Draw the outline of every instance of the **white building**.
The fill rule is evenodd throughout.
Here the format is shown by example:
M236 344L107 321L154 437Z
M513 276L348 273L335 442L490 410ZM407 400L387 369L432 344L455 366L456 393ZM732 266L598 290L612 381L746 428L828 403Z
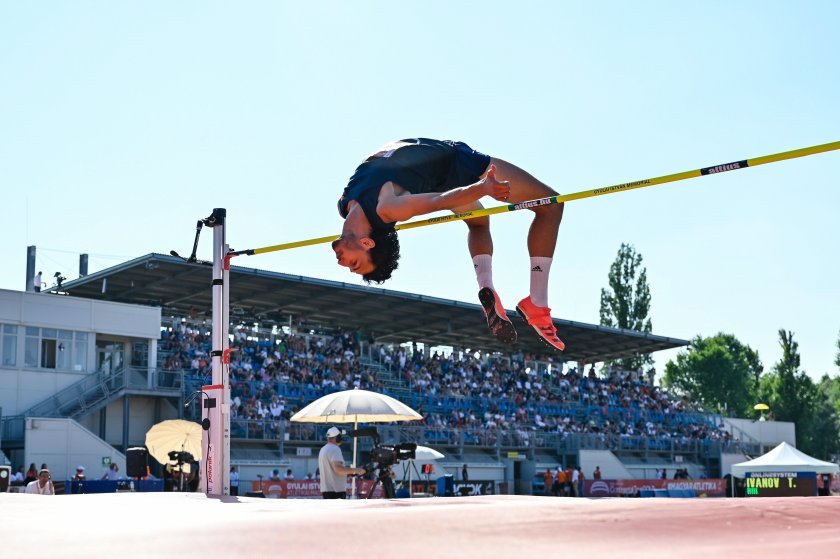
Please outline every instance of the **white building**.
M13 466L47 463L57 480L71 475L78 465L85 465L89 477L100 478L108 461L116 462L125 471L124 449L143 444L147 429L158 421L176 417L182 396L180 375L156 370L157 346L161 325L160 308L83 299L53 294L0 290L0 413L3 417L2 447Z

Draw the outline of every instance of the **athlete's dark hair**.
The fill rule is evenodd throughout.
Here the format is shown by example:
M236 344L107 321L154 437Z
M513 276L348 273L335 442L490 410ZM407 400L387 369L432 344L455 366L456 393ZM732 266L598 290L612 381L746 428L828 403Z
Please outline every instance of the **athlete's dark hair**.
M396 230L392 229L374 230L369 235L376 245L369 252L372 263L375 267L373 271L363 275L363 279L368 283L372 282L380 284L391 278L393 271L398 268L398 261L400 257L400 248Z

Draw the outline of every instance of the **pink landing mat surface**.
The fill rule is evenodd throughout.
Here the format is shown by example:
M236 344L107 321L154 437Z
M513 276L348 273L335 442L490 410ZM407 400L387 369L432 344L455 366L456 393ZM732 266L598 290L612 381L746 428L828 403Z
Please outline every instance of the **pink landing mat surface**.
M820 558L840 556L840 497L724 499L587 499L511 496L339 501L258 499L239 497L208 498L201 494L153 493L47 496L0 493L0 557L34 559L125 557L174 558L367 558L485 558L494 557L587 559L629 557L660 558Z

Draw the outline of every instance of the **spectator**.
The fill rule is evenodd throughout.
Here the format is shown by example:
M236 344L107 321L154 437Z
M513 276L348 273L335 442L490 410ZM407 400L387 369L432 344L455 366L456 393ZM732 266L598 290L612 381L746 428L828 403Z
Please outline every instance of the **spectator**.
M25 477L24 470L24 466L20 465L18 469L10 478L10 484L14 486L21 485L23 484Z
M239 484L239 474L236 466L231 466L230 471L229 477L230 481L230 496L238 496Z
M35 463L31 463L26 473L23 483L27 486L33 481L37 480L39 476L38 475L38 470Z
M569 497L573 496L573 469L569 465L565 472L565 485L563 490L564 496Z
M462 467L461 478L462 476L462 481L468 481L469 479L468 470L468 466L465 462Z
M288 481L292 481L295 479L293 473L291 469L287 469L286 474L284 479Z
M597 465L593 473L593 480L601 480L602 476L599 465L598 467Z
M73 481L82 481L86 480L85 470L84 466L80 465L81 466L78 466L74 475L72 478Z
M119 479L119 468L116 462L111 462L108 469L101 479L115 481Z
M552 494L552 488L554 480L554 476L550 468L547 468L543 475L544 487L544 495L548 496Z
M578 466L577 471L578 476L577 489L577 497L583 497L585 492L585 476L580 466Z
M556 496L561 496L564 494L564 490L566 483L566 474L562 467L563 466L558 466L557 472L555 477L554 494Z
M46 286L46 283L42 279L42 272L40 271L34 276L33 283L33 288L35 292L40 292L43 286Z
M269 476L269 480L272 481L281 481L280 473L279 469L275 468L274 470L273 468L271 475Z
M41 469L38 473L38 478L34 481L33 481L26 485L25 493L31 494L50 495L55 495L54 487L52 482L50 473L48 469Z

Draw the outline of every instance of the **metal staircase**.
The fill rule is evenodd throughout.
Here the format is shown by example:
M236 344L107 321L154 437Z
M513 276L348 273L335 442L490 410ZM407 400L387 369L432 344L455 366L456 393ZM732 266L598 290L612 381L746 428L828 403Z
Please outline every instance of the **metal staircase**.
M92 373L34 405L21 414L2 418L2 438L4 446L23 441L25 419L31 417L71 418L77 420L101 409L124 395L143 395L180 398L183 393L183 374L179 371L175 372L132 368L121 368L109 373L99 371Z

